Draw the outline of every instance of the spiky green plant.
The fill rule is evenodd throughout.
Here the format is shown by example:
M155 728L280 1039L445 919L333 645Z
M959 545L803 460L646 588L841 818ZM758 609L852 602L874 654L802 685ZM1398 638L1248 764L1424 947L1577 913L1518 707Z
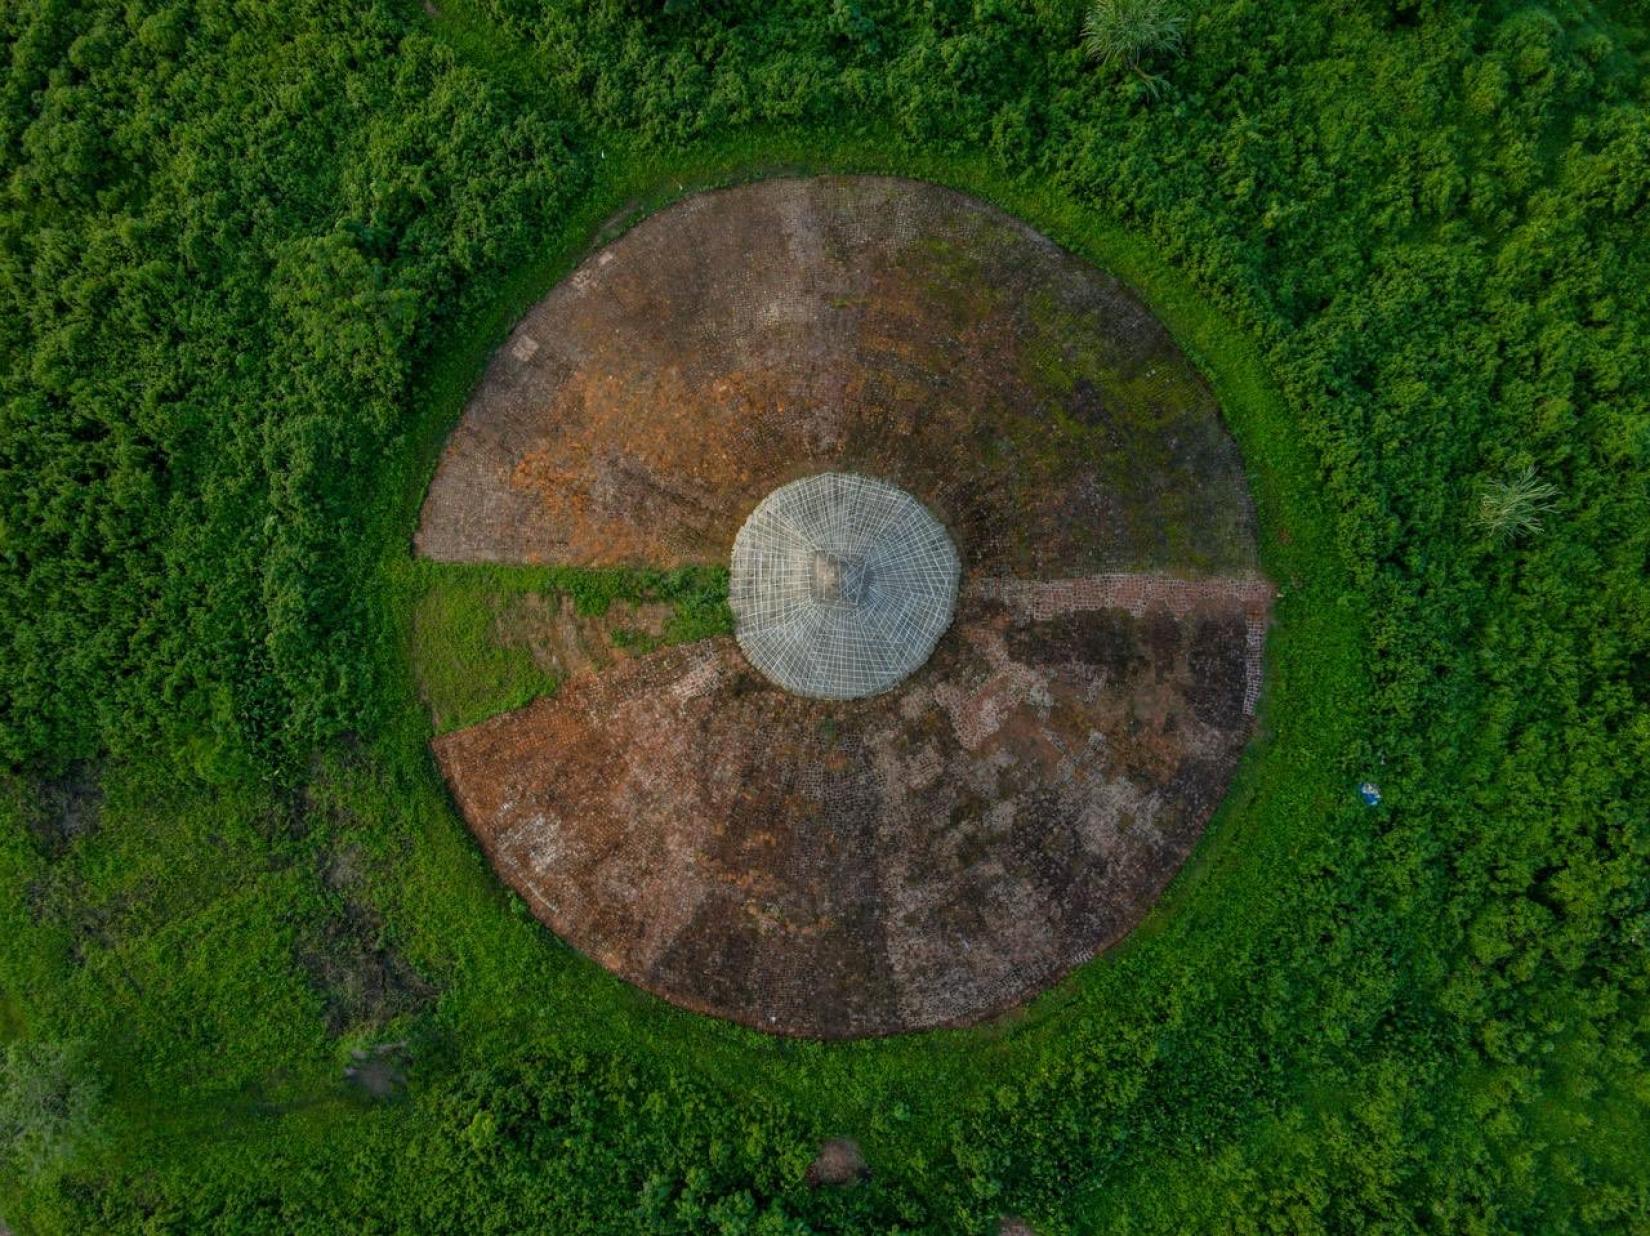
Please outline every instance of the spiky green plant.
M1533 466L1527 466L1522 472L1507 480L1488 482L1481 492L1476 513L1477 522L1498 542L1504 542L1522 534L1538 532L1541 527L1541 515L1554 510L1559 490L1551 484L1538 479Z
M1084 19L1082 39L1084 49L1090 58L1105 66L1120 64L1135 73L1155 95L1162 86L1162 78L1141 68L1141 60L1149 55L1179 52L1186 15L1176 0L1095 0Z

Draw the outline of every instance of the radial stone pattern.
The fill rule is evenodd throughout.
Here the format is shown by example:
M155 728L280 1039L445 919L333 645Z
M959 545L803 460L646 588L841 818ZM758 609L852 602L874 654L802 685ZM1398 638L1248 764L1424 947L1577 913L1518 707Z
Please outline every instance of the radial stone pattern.
M1185 859L1219 800L1253 725L1272 590L1256 569L1251 510L1240 461L1207 387L1152 316L1117 282L985 204L931 185L873 177L772 181L695 196L645 220L594 254L525 316L493 360L447 445L425 505L415 546L434 560L653 566L729 563L737 636L662 649L565 682L553 696L436 740L433 749L464 817L496 869L548 926L608 969L678 1004L773 1031L838 1038L976 1021L1020 1003L1131 930Z
M888 690L927 660L939 638L951 623L960 568L957 553L943 527L918 502L895 486L861 476L827 473L785 484L761 502L735 537L730 576L730 598L739 646L751 663L776 684L799 695L825 699L851 699Z

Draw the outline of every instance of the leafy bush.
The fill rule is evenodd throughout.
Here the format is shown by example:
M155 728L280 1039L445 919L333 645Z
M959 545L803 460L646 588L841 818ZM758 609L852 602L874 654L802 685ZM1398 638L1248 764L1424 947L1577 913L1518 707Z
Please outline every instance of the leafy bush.
M1142 58L1179 52L1185 17L1175 0L1095 0L1085 16L1083 27L1083 47L1089 57L1104 66L1120 65L1134 72L1155 91L1162 80L1141 69Z

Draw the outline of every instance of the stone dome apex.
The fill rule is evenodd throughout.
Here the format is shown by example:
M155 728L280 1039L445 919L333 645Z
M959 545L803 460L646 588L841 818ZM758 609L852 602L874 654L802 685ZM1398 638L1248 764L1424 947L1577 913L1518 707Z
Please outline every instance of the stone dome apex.
M737 534L731 561L730 598L739 646L753 665L778 685L800 696L825 699L853 699L888 690L925 662L953 618L960 568L958 555L946 530L918 501L896 486L860 475L829 472L782 485L760 502Z

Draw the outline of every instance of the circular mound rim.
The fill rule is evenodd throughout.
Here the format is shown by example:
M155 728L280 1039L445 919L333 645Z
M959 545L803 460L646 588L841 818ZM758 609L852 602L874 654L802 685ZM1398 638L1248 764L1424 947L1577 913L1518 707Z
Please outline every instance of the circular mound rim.
M862 699L894 689L929 660L937 643L954 622L962 562L948 529L913 495L898 485L858 473L825 471L787 482L768 493L750 513L737 532L730 560L729 603L735 618L735 640L748 662L773 684L804 698L828 700ZM806 596L805 567L794 559L801 554L865 562L873 591L886 580L868 604L828 604Z
M719 1020L728 1020L777 1034L811 1036L811 1032L760 1026L721 1006L708 1005L685 998L681 990L656 984L588 953L607 972L624 983L659 997L668 1003ZM995 206L998 211L1048 243L1051 236L1058 235L1045 216L1021 206L1014 208L999 205L977 185L902 176L878 177L924 188L934 188ZM1199 359L1190 361L1197 374L1206 384L1214 383L1218 394L1218 404L1215 411L1228 437L1242 439L1234 420L1248 415L1252 427L1255 417L1264 416L1264 409L1256 410L1267 400L1246 392L1221 388L1215 378L1227 367ZM1049 989L1075 971L1092 967L1140 924L1136 921L1130 924L1118 938L1102 944L1085 958L1064 968L1059 975L1040 983L1023 996L987 1012L975 1014L961 1020L931 1023L931 1026L973 1026L1001 1015L1005 1009L1018 1008L1046 997ZM1208 333L1208 326L1188 325L1184 316L1178 317L1156 297L1146 295L1131 285L1124 288L1137 301L1139 306L1167 329L1175 346L1190 357L1187 338L1195 340ZM1106 246L1091 242L1062 246L1080 262L1114 279L1118 279L1118 265ZM842 1036L850 1039L896 1037L924 1028L903 1026L896 1029L877 1029ZM684 201L747 187L746 180L733 179L708 186L704 192L687 195ZM1266 524L1262 522L1250 526L1248 540L1251 553L1268 545ZM606 237L586 255L586 261L594 261L596 256L624 237L630 228ZM1222 783L1221 803L1227 802L1244 774L1240 768ZM551 933L570 943L562 928L541 913L534 914ZM1146 904L1147 915L1161 913L1164 892L1160 889ZM1250 503L1255 499L1257 483L1251 474L1246 476L1242 494ZM1195 868L1176 863L1171 872L1172 879L1183 879ZM564 278L554 281L546 280L548 294L569 280ZM1268 693L1276 693L1277 687L1273 673L1266 674ZM846 178L854 175L831 170L820 174L827 177ZM1248 572L1258 581L1264 578L1257 565ZM1269 611L1260 621L1269 626L1274 620ZM495 861L494 873L509 881ZM1260 735L1251 728L1249 743L1255 742ZM1200 827L1198 845L1207 845ZM483 846L491 858L492 852L484 839ZM1268 660L1271 656L1271 643L1268 639ZM573 947L585 952L582 946L575 943ZM531 348L533 340L528 338L525 343ZM810 177L798 176L785 179L804 179ZM679 205L675 199L669 205Z

